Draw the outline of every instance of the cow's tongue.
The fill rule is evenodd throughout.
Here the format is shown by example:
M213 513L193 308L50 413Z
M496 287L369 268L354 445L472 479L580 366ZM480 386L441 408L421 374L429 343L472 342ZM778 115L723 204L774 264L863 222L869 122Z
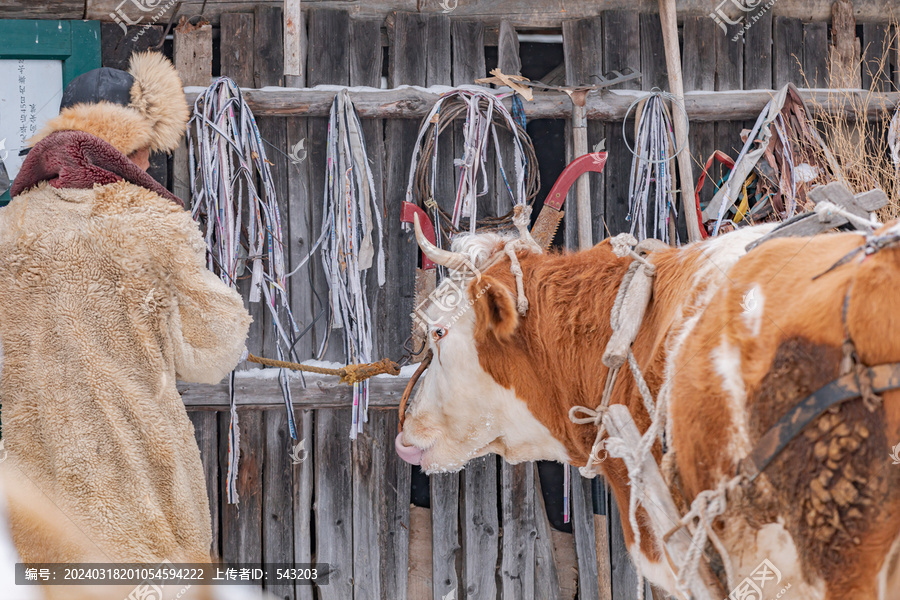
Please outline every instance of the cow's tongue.
M399 433L395 439L395 448L398 455L401 459L410 464L416 465L420 465L424 452L425 451L416 447L404 445L402 441L402 433Z

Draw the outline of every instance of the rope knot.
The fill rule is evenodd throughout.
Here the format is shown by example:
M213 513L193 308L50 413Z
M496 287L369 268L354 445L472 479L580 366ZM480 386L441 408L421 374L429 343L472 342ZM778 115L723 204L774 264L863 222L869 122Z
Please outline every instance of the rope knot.
M610 242L613 252L617 257L622 258L630 254L639 241L630 233L621 233L611 238Z

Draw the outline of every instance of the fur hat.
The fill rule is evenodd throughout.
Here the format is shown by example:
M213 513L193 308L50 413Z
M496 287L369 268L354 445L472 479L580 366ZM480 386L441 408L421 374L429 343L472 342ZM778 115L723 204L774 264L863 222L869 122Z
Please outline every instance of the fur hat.
M82 75L71 82L67 87L61 113L49 121L29 142L33 145L54 131L71 130L84 131L105 140L126 156L146 146L152 151L170 152L178 146L184 134L190 114L179 75L169 60L159 53L146 52L132 55L127 78L124 73L101 73L110 69L98 69ZM127 95L131 101L126 103L122 94L118 94L120 101L108 99L116 96L114 87L128 84L134 78ZM65 106L67 97L82 100L70 106ZM76 93L70 93L70 88L80 86Z

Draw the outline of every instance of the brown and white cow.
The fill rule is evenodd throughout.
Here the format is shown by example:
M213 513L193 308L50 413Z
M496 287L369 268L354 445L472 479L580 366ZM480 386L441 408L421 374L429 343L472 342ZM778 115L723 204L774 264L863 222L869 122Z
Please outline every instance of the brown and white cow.
M846 321L865 364L900 361L900 341L892 334L900 324L900 250L889 249L812 280L865 239L852 233L769 241L746 254L744 247L770 230L767 226L740 230L708 241L653 253L648 259L657 266L653 297L632 349L654 396L669 380L669 442L686 503L728 478L760 437L792 404L836 377L844 337L840 311L849 285L854 285ZM607 371L600 359L611 333L610 311L630 258L616 258L607 242L584 252L542 255L518 253L529 307L524 317L516 311L517 289L508 258L492 258L508 241L492 233L460 239L453 247L477 268L493 263L476 276L460 274L440 286L425 313L433 359L410 405L397 445L400 456L430 472L459 470L471 459L494 451L510 462L543 459L584 466L597 432L593 425L575 425L567 418L571 406L599 406ZM793 597L809 599L900 598L897 562L900 543L900 469L887 458L892 443L900 442L900 405L897 392L887 392L881 408L872 414L856 400L814 422L715 522L732 575L729 590L766 559L778 568ZM675 578L647 521L648 515L639 507L640 549L624 509L622 525L631 554L644 576L675 595ZM651 423L633 379L624 367L613 390L612 403L627 404L641 432ZM629 481L623 461L610 458L600 465L621 507L629 505ZM458 257L419 241L438 262L459 263ZM468 301L448 302L462 285Z

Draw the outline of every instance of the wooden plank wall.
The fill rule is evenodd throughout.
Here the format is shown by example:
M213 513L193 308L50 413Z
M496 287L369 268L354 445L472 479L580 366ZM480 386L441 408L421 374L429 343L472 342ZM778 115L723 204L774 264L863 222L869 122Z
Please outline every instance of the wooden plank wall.
M619 512L603 482L583 481L572 468L573 534L558 532L549 525L534 464L511 466L492 456L475 460L461 473L430 477L431 507L410 509L410 468L392 451L397 419L393 411L373 410L365 432L353 444L348 438L350 411L331 402L328 408L294 410L299 439L291 440L283 408L241 409L240 506L226 505L223 493L229 414L207 410L191 410L209 488L214 537L212 552L229 562L321 562L331 564L331 583L318 589L299 585L268 588L284 600L340 599L561 598L632 600L637 594L637 575L625 549ZM324 84L379 86L386 71L388 85L462 85L485 74L485 24L437 13L394 12L387 17L353 18L343 10L304 7L304 70L289 83L301 86ZM686 91L774 88L788 82L825 86L828 25L770 13L757 20L740 41L732 42L706 15L683 19L683 66ZM380 290L370 277L368 294L377 319L377 356L399 357L410 328L416 247L397 219L406 188L410 156L420 123L410 120L366 120L363 124L373 174L384 205L388 284ZM289 270L306 256L321 227L327 121L323 118L265 117L258 121L276 181L286 231ZM613 69L639 68L644 77L623 87L646 90L669 87L657 15L608 9L595 15L561 22L567 84L583 84ZM220 15L220 71L247 88L282 84L281 8L271 2ZM627 195L631 159L620 122L591 122L588 128L589 146L603 142L610 155L604 175L590 175L594 241L629 229ZM296 345L300 358L311 358L330 335L325 359L344 360L339 331L330 331L322 310L328 292L317 260L311 270L290 280L291 307L300 327L312 330ZM753 124L745 122L693 123L690 132L696 179L705 160L717 147L734 157L741 148L740 130ZM887 25L865 23L861 27L864 58L863 83L897 89L896 51L887 73L873 67L892 32ZM499 63L507 73L520 69L519 44L512 23L501 20L497 35ZM117 24L104 27L104 65L120 67L130 51ZM273 355L269 317L255 305L250 351ZM212 36L175 32L176 46L188 56L212 56ZM437 190L442 198L453 191L450 154L441 154ZM172 172L178 192L187 195L186 168L163 161L157 175L163 180ZM564 232L567 245L576 246L574 203L570 203ZM504 193L485 210L497 215L509 209ZM461 149L461 136L449 129L443 148ZM197 69L191 83L202 84L216 69ZM710 198L721 170L715 169L701 199ZM144 46L161 41L161 30L138 38ZM490 178L499 189L500 171L492 162ZM304 460L294 463L290 453L301 444ZM383 64L383 40L388 40L387 65ZM510 145L505 140L500 154L508 158Z

